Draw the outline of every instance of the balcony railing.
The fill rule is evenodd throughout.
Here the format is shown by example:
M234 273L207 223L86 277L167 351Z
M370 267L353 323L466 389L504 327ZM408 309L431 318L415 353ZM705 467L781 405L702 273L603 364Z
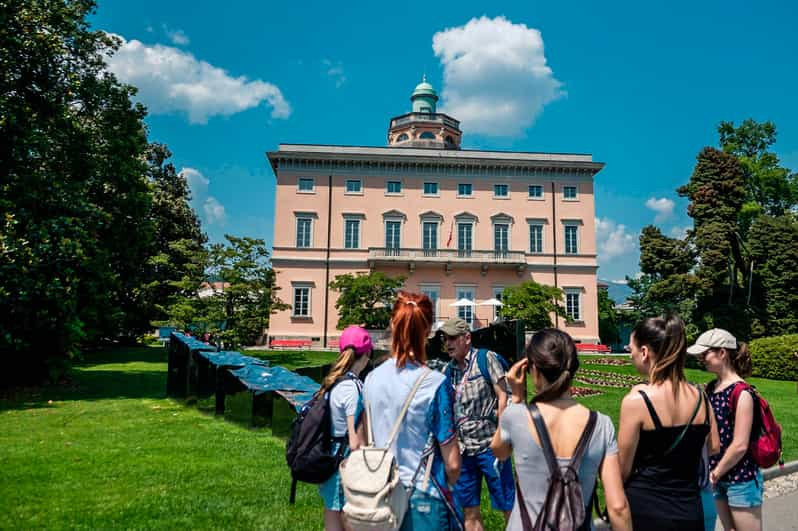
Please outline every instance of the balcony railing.
M443 124L456 129L459 129L459 121L456 120L444 114L438 113L429 113L413 112L393 119L391 121L391 128L412 122L423 122Z
M455 262L464 263L526 265L525 253L521 251L453 249L431 249L380 247L369 247L369 261L392 262Z

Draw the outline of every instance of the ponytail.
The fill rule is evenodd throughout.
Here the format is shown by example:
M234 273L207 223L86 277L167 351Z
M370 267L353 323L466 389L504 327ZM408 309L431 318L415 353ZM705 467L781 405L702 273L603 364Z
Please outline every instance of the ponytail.
M540 331L533 335L525 350L530 366L534 365L543 376L548 384L532 398L532 402L547 402L557 399L569 390L574 375L579 366L579 362L576 347L572 339L568 334L557 329L549 328Z
M752 372L752 363L751 356L746 343L742 342L738 342L738 347L736 350L732 349L725 349L729 357L731 364L738 376L745 378L751 376Z
M674 394L678 393L678 383L685 381L684 368L687 353L686 348L686 336L684 323L680 317L674 314L664 318L648 318L638 323L633 330L633 339L637 347L647 346L653 352L653 361L649 375L650 382L655 384L670 381L673 385Z
M349 347L340 353L334 364L325 378L324 378L320 387L316 394L319 397L323 396L333 385L336 381L350 370L356 358L354 347Z
M432 325L432 317L433 313L431 300L426 295L400 291L394 305L391 319L392 335L392 354L396 359L396 366L401 369L409 360L422 364L426 364L426 341Z

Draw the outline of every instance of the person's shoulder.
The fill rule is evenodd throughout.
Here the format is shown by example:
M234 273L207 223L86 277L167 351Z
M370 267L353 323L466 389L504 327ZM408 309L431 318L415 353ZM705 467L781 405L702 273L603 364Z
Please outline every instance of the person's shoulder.
M652 392L648 384L642 383L634 385L624 397L621 402L621 408L638 407L643 407L643 397L640 392L648 393Z

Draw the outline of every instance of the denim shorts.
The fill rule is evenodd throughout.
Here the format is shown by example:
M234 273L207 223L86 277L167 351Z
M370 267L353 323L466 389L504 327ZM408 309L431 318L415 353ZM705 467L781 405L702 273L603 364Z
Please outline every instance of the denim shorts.
M472 456L462 455L461 473L454 489L454 498L457 504L464 508L469 507L479 506L481 499L482 478L485 478L489 491L492 507L500 511L511 511L515 502L515 487L511 463L509 459L503 462L498 462L491 450L487 449L481 453Z
M732 483L734 482L719 481L716 486L714 496L716 500L726 501L730 507L747 508L761 506L763 493L763 480L761 471L758 470L754 479L744 482Z
M327 480L317 486L324 503L324 507L329 510L336 511L341 511L344 504L344 495L340 477L340 473L337 471ZM340 448L341 443L335 441L332 448L333 453L337 452ZM349 455L349 450L347 449L344 455Z

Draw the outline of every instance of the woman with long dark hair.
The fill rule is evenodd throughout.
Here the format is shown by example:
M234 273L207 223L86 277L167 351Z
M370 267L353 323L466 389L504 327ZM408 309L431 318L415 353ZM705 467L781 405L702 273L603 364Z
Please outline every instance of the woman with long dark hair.
M367 330L357 326L350 326L343 331L339 339L339 355L317 392L319 398L328 393L331 427L332 445L332 453L336 453L344 447L344 455L360 447L361 438L358 433L362 433L362 423L357 422L363 410L362 393L362 385L358 377L369 363L372 351L372 343ZM344 501L339 471L336 471L328 480L319 485L319 491L324 501L324 527L326 531L342 531L346 529L342 512Z
M446 531L457 528L450 486L456 484L460 471L460 455L453 413L453 390L448 380L442 373L430 370L426 365L426 342L432 326L432 301L425 295L401 291L394 305L391 320L392 349L391 357L370 373L365 381L366 419L373 434L374 445L380 449L390 445L398 465L400 481L411 493L409 511L404 516L401 530L427 530ZM404 403L417 383L418 387L394 440L390 440L391 431L400 414Z
M618 441L621 466L635 529L660 530L704 531L704 523L698 476L704 446L708 443L710 453L717 452L718 436L711 407L703 392L698 387L688 383L685 377L686 341L684 323L677 315L664 318L649 318L638 323L630 334L631 361L639 373L647 377L647 383L634 386L622 401Z
M714 488L715 501L718 514L725 530L752 531L761 529L763 481L761 470L754 461L748 448L754 420L755 396L744 388L735 392L735 388L746 385L744 378L751 375L751 357L746 344L738 341L727 330L713 329L702 334L688 350L689 353L699 355L707 370L716 375L716 379L708 384L707 390L720 431L720 453L710 458L710 481Z
M514 455L519 488L516 492L516 501L507 526L508 531L525 529L523 522L527 517L534 523L542 509L551 475L542 448L541 439L533 421L533 415L541 415L560 468L568 465L582 438L593 412L575 401L570 392L571 384L579 365L575 344L569 335L557 329L545 329L534 334L526 348L526 357L513 365L507 375L512 391L512 403L507 406L499 420L499 427L490 446L497 458L504 460ZM590 502L598 475L602 480L609 517L614 530L631 530L629 509L622 485L614 427L611 420L604 414L596 413L593 430L586 442L584 456L577 472L585 508L585 517L577 529L591 529L591 511ZM528 409L526 405L526 373L532 378L536 392Z

